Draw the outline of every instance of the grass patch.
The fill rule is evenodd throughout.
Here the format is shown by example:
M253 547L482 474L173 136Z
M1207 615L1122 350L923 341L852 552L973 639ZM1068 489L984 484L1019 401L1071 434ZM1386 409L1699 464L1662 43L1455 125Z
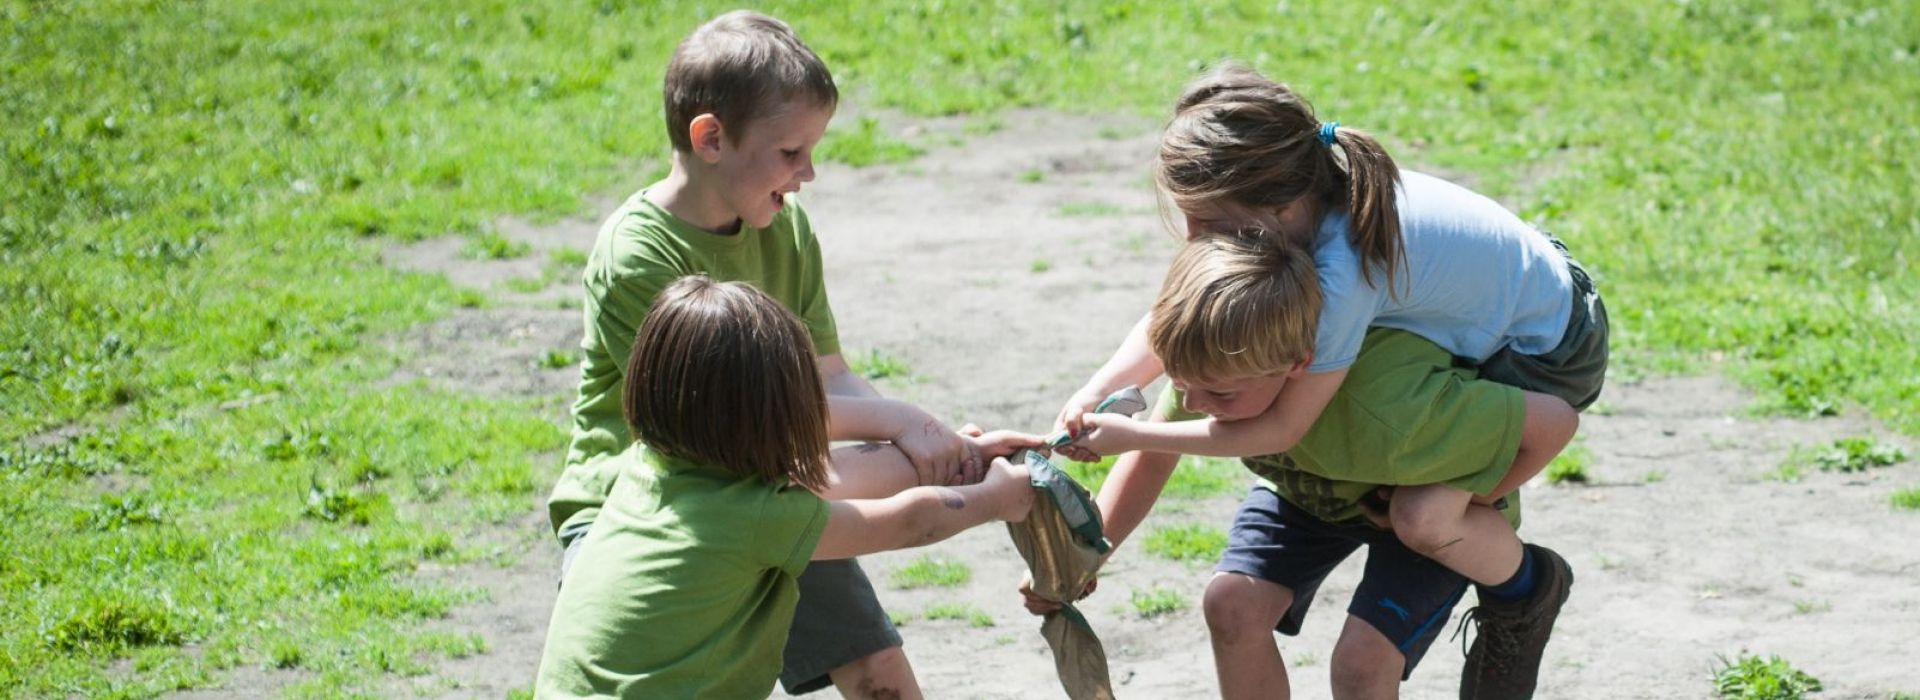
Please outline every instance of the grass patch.
M1797 462L1789 461L1776 467L1765 475L1766 479L1783 483L1795 483L1803 479L1805 474L1803 466Z
M1821 471L1855 473L1904 462L1908 456L1904 449L1894 444L1861 437L1840 438L1827 445L1805 448L1796 448L1788 459L1788 463L1816 466Z
M891 579L895 588L906 590L929 587L952 588L966 584L971 578L970 568L964 563L937 559L929 555L922 555L907 565L893 572Z
M1045 171L1035 168L1022 171L1017 177L1019 182L1027 184L1034 184L1039 183L1045 180L1046 176Z
M1798 700L1807 694L1821 690L1821 684L1818 679L1793 667L1786 661L1776 656L1763 658L1743 654L1737 661L1722 660L1723 667L1715 674L1714 684L1717 695L1724 700Z
M1251 479L1250 475L1237 459L1187 456L1182 458L1161 494L1162 498L1175 498L1188 499L1239 494L1245 490ZM1097 493L1118 457L1108 456L1097 462L1085 463L1062 459L1056 461L1069 475L1092 492Z
M870 380L878 380L890 378L911 378L911 368L906 362L898 357L876 348L863 353L856 352L848 358L851 371Z
M1551 461L1544 471L1549 484L1583 484L1590 483L1591 477L1586 466L1592 454L1582 445L1575 444L1569 447Z
M531 247L527 243L514 241L496 232L488 232L474 237L462 250L463 255L472 259L489 260L503 260L523 257L531 251Z
M1920 487L1896 490L1889 498L1891 506L1897 510L1920 511Z
M1227 545L1227 534L1219 528L1201 525L1185 525L1170 527L1157 527L1148 533L1144 546L1148 553L1171 560L1191 563L1216 561Z
M1053 265L1049 260L1043 259L1034 259L1030 265L1030 272L1037 274L1049 271Z
M1795 613L1802 615L1825 612L1832 610L1832 604L1826 601L1814 600L1796 600L1793 604Z
M536 366L543 369L561 369L574 366L581 360L576 352L569 350L546 350L536 362Z
M1189 604L1185 596L1176 589L1165 587L1157 587L1147 591L1135 591L1131 594L1130 605L1134 612L1143 619L1150 619L1189 608Z
M963 621L973 628L990 628L995 626L995 622L989 614L970 604L960 603L946 603L930 606L924 610L921 615L924 619L932 621L943 620L956 620Z
M862 117L851 129L831 129L818 148L818 157L826 161L839 162L858 167L909 161L923 154L925 150L906 142L894 139L882 132L877 120L871 117Z

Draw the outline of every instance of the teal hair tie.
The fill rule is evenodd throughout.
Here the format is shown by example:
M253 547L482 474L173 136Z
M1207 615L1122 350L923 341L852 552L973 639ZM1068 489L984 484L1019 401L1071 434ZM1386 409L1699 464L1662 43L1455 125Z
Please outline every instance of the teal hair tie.
M1318 137L1323 144L1329 147L1336 145L1336 131L1340 124L1338 121L1332 122L1322 123L1319 128Z

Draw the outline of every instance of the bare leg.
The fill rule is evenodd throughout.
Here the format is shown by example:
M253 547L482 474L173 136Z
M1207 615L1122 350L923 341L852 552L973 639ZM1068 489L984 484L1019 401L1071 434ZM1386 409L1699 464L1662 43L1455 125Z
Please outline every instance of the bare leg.
M1396 700L1406 659L1393 642L1360 618L1349 615L1333 653L1330 670L1333 697L1337 700Z
M1523 558L1522 544L1512 526L1491 507L1472 503L1473 493L1443 485L1398 487L1389 506L1394 532L1409 548L1482 585L1491 586L1506 582L1518 570Z
M907 456L891 444L870 442L832 449L830 456L830 470L826 488L820 495L829 500L844 500L886 498L917 485L917 474Z
M923 696L906 655L901 647L891 647L830 670L829 675L836 689L848 700L920 700Z
M1244 698L1270 698L1285 700L1291 696L1287 673L1275 640L1275 627L1293 602L1293 591L1277 584L1242 574L1221 572L1213 575L1204 594L1203 609L1210 633L1222 698L1229 700Z
M1541 472L1569 444L1579 425L1579 417L1572 407L1558 397L1534 392L1525 392L1526 408L1525 421L1519 447L1512 466L1490 495L1475 499L1481 503L1489 503L1510 493Z

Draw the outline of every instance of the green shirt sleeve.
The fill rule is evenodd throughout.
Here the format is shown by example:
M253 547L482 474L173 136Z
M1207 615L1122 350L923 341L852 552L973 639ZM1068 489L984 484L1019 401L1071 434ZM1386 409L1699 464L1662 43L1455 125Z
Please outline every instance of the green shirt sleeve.
M767 503L758 531L767 535L763 540L762 554L766 565L781 569L797 577L810 563L830 515L830 504L805 488L792 486L776 491Z

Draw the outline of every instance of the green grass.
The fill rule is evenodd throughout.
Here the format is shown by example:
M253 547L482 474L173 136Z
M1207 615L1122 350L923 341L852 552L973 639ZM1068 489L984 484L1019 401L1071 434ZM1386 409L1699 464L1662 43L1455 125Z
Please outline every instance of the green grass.
M1182 458L1162 492L1162 498L1190 499L1243 493L1251 482L1252 477L1237 459L1187 456ZM1091 492L1097 493L1118 457L1108 456L1097 462L1085 463L1064 459L1056 460L1056 464Z
M1873 468L1882 467L1904 462L1908 457L1904 449L1897 445L1861 437L1840 438L1827 445L1796 448L1788 458L1787 464L1815 466L1820 470L1847 473L1863 472Z
M877 380L889 378L899 378L906 379L911 377L911 368L905 361L878 348L873 348L864 353L856 352L848 356L851 372L871 380Z
M1795 613L1803 615L1830 611L1832 608L1832 603L1821 600L1796 600L1793 604Z
M1052 268L1052 264L1049 260L1043 259L1034 259L1030 265L1030 272L1037 274L1047 272Z
M1147 534L1144 545L1146 551L1150 554L1177 561L1192 563L1197 562L1209 562L1217 560L1227 545L1227 534L1219 528L1202 525L1184 525L1171 527L1156 527Z
M578 354L571 350L548 350L542 354L540 358L535 363L537 367L545 369L561 369L571 367L580 361Z
M672 46L708 11L694 4L515 2L444 7L349 0L325 3L0 3L0 180L8 185L0 232L0 506L0 696L140 696L219 683L229 669L293 659L271 641L298 640L296 694L379 694L383 678L473 650L475 641L422 625L475 594L413 579L415 566L472 560L463 533L522 518L551 476L564 435L536 404L382 383L402 360L373 340L488 300L438 277L397 272L379 263L384 245L454 233L485 258L517 253L489 230L504 213L540 220L583 212L583 196L664 172L658 77ZM1699 370L1718 357L1774 411L1819 415L1857 404L1907 435L1920 434L1920 318L1899 312L1920 302L1918 189L1920 125L1910 118L1920 10L1909 3L1509 3L1486 7L1411 1L1360 12L1338 2L1167 3L1070 0L1048 5L769 2L830 63L850 102L915 115L965 114L975 134L1006 124L994 110L1035 106L1163 119L1181 83L1212 60L1236 55L1305 91L1323 116L1375 132L1401 162L1464 174L1569 241L1605 287L1621 376ZM1178 471L1169 493L1235 491L1247 478L1236 467ZM867 158L902 152L874 125L840 122L826 145L870 139Z
M970 604L962 603L944 603L930 606L923 611L921 616L927 620L957 620L966 622L971 628L990 628L995 626L995 622L989 614Z
M1177 589L1165 587L1158 587L1145 591L1135 591L1131 594L1130 603L1132 610L1142 619L1150 619L1189 608L1189 603L1185 596Z
M924 153L923 149L908 143L894 139L881 131L878 121L871 117L863 117L851 128L831 128L818 149L818 157L823 160L841 162L857 167L910 161Z
M1718 697L1728 700L1797 700L1807 694L1821 690L1821 682L1816 678L1795 668L1785 660L1773 655L1763 659L1757 656L1743 655L1736 661L1721 660L1723 665L1714 676L1714 686Z
M530 252L531 248L529 244L513 241L497 233L489 232L474 237L462 251L466 257L484 260L499 260L523 257Z
M931 587L950 588L966 584L971 578L970 568L964 563L939 559L929 555L922 555L907 565L893 572L891 579L894 587L900 589L911 589Z
M1569 447L1551 461L1545 470L1547 481L1552 484L1581 484L1590 483L1591 477L1586 466L1592 454L1582 445L1577 444Z
M1920 487L1896 490L1889 498L1892 507L1899 510L1920 511Z

